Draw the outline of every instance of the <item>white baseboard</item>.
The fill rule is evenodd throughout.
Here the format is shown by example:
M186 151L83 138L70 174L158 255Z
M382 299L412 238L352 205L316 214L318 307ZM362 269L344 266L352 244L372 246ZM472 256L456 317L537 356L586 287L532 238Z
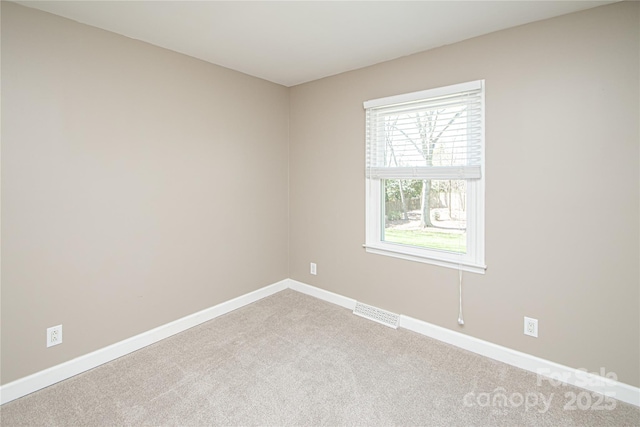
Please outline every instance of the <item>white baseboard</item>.
M356 307L356 300L291 279L286 279L169 323L109 346L4 385L0 387L0 405L91 369L195 326L288 288L340 306L352 310ZM553 381L552 384L564 383L609 396L624 402L640 407L640 388L636 387L581 370L565 366L422 321L401 314L398 326L478 354L537 374L540 381Z
M539 384L547 383L559 386L563 383L579 387L594 392L599 393L636 406L640 406L640 389L636 387L580 369L573 368L476 338L419 320L401 314L399 326L426 336L478 354L537 374Z
M516 367L538 374L538 380L541 384L546 381L558 386L562 383L573 385L591 391L599 393L636 406L640 406L640 388L636 387L579 369L569 367L489 342L454 331L406 316L400 315L399 327L407 329L429 337L507 364ZM353 310L357 301L346 297L290 279L289 288L341 306Z
M328 291L303 283L292 279L288 279L288 287L294 290L314 297L346 308L353 311L356 305L356 300Z
M28 376L6 384L0 387L0 404L6 403L111 361L178 333L259 300L263 298L288 288L289 283L286 279L187 316L111 345Z

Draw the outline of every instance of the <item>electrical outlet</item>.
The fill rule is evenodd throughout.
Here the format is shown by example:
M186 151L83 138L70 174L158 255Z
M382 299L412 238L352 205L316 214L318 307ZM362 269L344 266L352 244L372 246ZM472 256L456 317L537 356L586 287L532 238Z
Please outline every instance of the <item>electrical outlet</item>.
M53 327L47 328L47 347L49 347L63 343L62 342L62 325L58 325Z
M525 316L524 319L524 334L530 336L538 338L538 320L536 319L530 318Z
M316 275L317 273L317 268L316 263L310 263L310 274L312 275Z

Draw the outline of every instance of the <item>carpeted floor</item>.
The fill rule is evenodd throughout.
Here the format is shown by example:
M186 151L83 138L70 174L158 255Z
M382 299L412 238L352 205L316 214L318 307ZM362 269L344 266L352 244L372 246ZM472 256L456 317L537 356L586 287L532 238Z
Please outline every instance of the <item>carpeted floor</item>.
M65 381L4 405L0 409L0 424L4 427L23 425L69 426L172 425L199 426L222 425L350 425L367 426L394 425L413 426L492 425L569 426L580 425L609 426L640 425L640 409L618 401L597 402L597 395L572 387L553 387L546 381L539 386L535 375L402 329L394 330L354 315L348 310L290 290L289 289Z

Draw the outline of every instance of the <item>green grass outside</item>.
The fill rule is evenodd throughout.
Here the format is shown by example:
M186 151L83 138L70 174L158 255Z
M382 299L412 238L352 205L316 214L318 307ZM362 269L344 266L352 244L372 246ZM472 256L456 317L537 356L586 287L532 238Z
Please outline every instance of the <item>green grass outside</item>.
M432 249L444 250L459 253L466 253L466 234L434 229L413 230L391 229L385 229L384 234L384 241L391 243L401 244L422 247Z

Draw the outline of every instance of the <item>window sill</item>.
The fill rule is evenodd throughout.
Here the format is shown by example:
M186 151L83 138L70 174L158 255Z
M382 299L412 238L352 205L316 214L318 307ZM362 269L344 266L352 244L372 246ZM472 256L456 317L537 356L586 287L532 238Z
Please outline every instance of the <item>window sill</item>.
M410 254L401 250L395 250L392 248L379 246L363 245L366 250L366 252L381 255L389 256L406 260L425 263L458 270L461 269L464 271L480 274L485 274L486 265L474 264L467 261L463 261L440 259L413 254Z

